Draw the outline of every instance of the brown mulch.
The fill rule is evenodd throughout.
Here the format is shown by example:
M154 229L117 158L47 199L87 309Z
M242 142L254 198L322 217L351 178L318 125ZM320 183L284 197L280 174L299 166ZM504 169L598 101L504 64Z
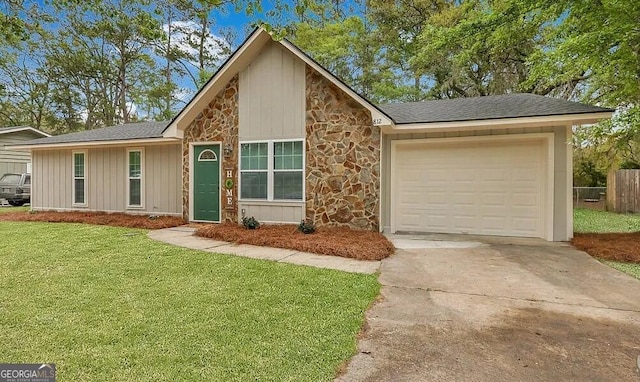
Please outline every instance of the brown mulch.
M640 263L640 232L635 232L631 233L576 233L571 243L577 248L586 252L592 256L598 258L617 261L626 262Z
M376 232L352 230L348 228L319 228L314 234L305 234L298 232L296 225L262 225L256 230L247 229L240 225L231 223L209 225L199 228L196 232L197 236L209 238L240 244L247 244L297 250L319 254L366 260L381 260L393 254L395 249L389 240L381 234Z
M19 212L9 212L0 214L0 221L26 221L49 222L72 223L82 223L98 225L104 225L120 227L150 229L158 229L179 226L185 224L183 218L172 216L135 215L120 213L88 212L65 212L43 211L32 212L26 211Z

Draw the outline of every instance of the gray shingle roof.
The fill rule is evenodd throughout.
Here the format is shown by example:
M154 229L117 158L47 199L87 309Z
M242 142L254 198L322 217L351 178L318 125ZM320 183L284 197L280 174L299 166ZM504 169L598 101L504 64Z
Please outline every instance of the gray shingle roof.
M97 129L83 131L55 136L28 141L21 144L23 145L61 144L66 143L89 142L105 141L161 138L163 131L169 122L164 121L160 122L148 122L132 123Z
M613 110L564 100L531 94L513 94L454 99L377 105L380 109L392 118L398 124L446 122L526 117L609 112Z

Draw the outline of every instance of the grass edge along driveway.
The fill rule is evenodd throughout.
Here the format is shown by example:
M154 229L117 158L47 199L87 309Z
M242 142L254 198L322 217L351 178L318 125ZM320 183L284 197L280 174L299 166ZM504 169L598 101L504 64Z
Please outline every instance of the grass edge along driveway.
M585 233L623 233L636 232L640 231L640 214L619 214L611 212L577 208L574 211L574 230L576 234ZM640 280L640 264L598 259L602 262L613 268L630 275Z
M147 238L144 230L78 224L1 222L0 250L0 326L3 330L0 352L4 363L27 363L49 362L58 364L58 381L233 380L275 380L308 381L331 380L342 363L356 352L356 337L364 319L364 312L378 295L379 285L375 275L363 275L194 251L155 242Z

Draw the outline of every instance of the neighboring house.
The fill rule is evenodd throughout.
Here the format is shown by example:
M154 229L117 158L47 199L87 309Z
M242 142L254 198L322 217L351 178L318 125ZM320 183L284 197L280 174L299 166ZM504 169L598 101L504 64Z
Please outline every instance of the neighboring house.
M6 147L6 145L12 145L21 144L27 141L39 138L50 137L50 135L34 128L26 126L18 126L14 127L0 127L0 177L6 173L25 173L30 170L31 154L22 150L16 150L10 147Z
M99 210L181 215L190 221L238 222L242 215L253 216L262 222L296 223L307 217L320 226L341 225L370 230L462 233L533 237L562 241L572 237L572 153L570 142L572 125L591 123L611 117L612 110L529 94L521 94L374 106L286 40L275 42L265 30L257 29L172 121L131 124L40 139L20 146L33 152L33 208L44 210Z

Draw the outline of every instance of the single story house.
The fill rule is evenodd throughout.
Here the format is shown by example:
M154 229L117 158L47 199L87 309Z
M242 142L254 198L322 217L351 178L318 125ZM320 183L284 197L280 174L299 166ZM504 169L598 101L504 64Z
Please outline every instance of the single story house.
M27 126L16 126L12 127L0 127L0 176L7 173L28 173L31 169L31 155L23 150L16 150L11 147L6 147L12 145L21 144L27 141L50 136L49 134L34 128Z
M389 232L433 232L535 237L564 242L572 236L572 153L570 142L573 125L593 123L610 117L613 110L529 94L515 94L462 99L376 105L362 97L287 40L276 41L264 29L255 30L172 121L131 124L40 139L19 146L31 150L33 158L33 210L119 211L178 215L195 222L238 222L242 216L253 216L261 222L297 223L306 217L319 226L338 225Z

